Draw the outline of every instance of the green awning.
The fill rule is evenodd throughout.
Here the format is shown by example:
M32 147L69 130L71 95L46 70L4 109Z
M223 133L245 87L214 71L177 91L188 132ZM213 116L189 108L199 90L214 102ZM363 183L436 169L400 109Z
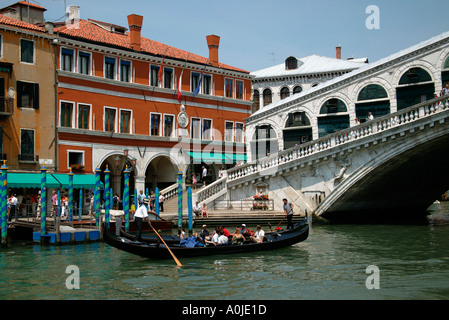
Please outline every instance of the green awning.
M7 173L7 184L8 188L41 188L41 173ZM69 189L69 179L68 174L51 174L47 173L46 177L47 183L47 188L59 188L61 187L65 189ZM73 187L77 189L83 188L84 189L90 189L95 188L95 177L93 174L83 175L76 175L76 173L73 177ZM101 188L103 188L103 183L101 183Z
M246 154L219 153L213 152L188 152L189 155L193 158L193 162L195 163L199 163L203 162L208 163L222 163L229 164L236 163L241 161L245 162L246 160Z

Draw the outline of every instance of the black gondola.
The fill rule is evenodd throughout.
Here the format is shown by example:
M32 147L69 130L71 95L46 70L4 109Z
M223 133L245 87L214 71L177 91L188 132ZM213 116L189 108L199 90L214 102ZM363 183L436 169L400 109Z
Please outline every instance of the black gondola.
M178 244L168 244L168 246L175 256L179 258L186 257L206 256L210 255L239 253L256 251L277 249L295 244L304 241L308 238L309 228L307 221L295 224L294 228L277 232L266 233L262 243L255 243L247 241L242 244L214 245L209 245L201 247L183 247ZM111 230L105 229L103 238L106 243L118 249L147 258L158 259L168 259L172 257L169 251L162 243L139 242L115 235Z

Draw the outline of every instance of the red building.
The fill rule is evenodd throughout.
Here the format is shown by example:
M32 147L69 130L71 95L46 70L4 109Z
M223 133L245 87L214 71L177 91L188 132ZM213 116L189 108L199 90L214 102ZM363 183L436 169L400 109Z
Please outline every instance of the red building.
M132 168L131 185L141 190L168 187L177 181L177 171L181 170L189 182L193 172L199 175L202 165L209 168L209 180L215 180L218 170L224 163L229 166L245 160L244 121L251 113L251 77L249 72L219 62L219 47L220 37L213 35L208 36L209 57L204 57L145 38L141 36L143 16L128 15L129 28L91 19L86 20L78 19L75 12L74 19L67 23L56 25L54 31L59 42L57 46L57 90L58 102L57 137L58 155L57 164L59 172L67 172L72 165L90 174L97 166L103 170L108 166L114 191L119 193L122 188L122 173L125 166Z

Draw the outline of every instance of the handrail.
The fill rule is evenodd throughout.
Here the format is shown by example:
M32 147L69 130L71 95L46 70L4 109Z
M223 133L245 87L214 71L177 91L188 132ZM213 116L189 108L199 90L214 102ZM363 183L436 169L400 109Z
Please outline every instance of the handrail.
M232 181L266 169L272 167L298 159L326 150L336 147L354 140L357 140L388 129L426 117L432 114L448 108L448 103L449 95L426 101L390 114L383 116L359 125L330 134L316 140L284 150L276 154L228 170L228 181Z

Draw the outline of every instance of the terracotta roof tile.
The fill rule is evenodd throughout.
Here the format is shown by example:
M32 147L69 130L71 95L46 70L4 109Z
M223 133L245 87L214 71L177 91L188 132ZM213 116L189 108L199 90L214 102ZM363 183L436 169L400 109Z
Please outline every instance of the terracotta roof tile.
M32 24L8 17L1 14L0 15L0 24L8 25L10 26L17 27L21 28L28 29L41 32L45 32L46 31L42 28L33 24Z
M129 50L132 50L129 40L129 33L123 34L108 31L94 23L86 20L80 20L76 23L71 25L63 25L54 29L61 35L103 44L117 47ZM170 46L164 44L147 38L141 37L141 52L161 56L182 60L187 60L191 62L203 64L209 64L208 59L204 57ZM249 71L244 70L221 63L219 63L219 67L224 69L241 72L249 74Z

